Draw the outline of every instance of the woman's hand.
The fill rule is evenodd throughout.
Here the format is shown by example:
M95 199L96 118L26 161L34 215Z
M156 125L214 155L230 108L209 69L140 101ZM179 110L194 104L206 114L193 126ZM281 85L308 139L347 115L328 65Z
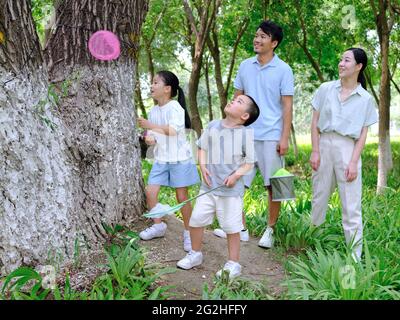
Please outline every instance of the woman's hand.
M148 120L141 117L140 117L137 119L139 127L146 129L152 129L154 125Z
M211 181L210 179L211 175L208 169L204 166L200 166L201 173L203 178L203 180L209 188L210 186L211 188Z
M351 182L355 180L357 178L358 172L357 167L357 163L355 162L350 162L348 166L345 171L345 176L347 180L347 182Z
M317 171L320 165L320 155L319 151L312 151L310 158L310 162L311 166L314 171Z

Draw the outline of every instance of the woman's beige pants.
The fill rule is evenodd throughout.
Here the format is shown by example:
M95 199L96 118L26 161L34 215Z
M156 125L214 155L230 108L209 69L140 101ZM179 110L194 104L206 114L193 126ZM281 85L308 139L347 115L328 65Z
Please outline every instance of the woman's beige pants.
M320 137L320 165L317 171L313 171L312 178L313 188L312 211L312 223L317 226L321 225L325 219L329 199L337 184L342 206L342 222L346 243L353 245L353 251L359 260L361 258L363 229L362 221L361 206L362 183L361 174L361 158L358 163L358 174L356 179L351 182L346 182L345 171L350 161L356 140L334 133L322 133Z

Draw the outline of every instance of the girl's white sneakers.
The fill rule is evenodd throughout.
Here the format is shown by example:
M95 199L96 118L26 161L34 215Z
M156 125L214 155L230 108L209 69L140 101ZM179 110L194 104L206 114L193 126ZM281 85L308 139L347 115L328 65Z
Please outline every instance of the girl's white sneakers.
M140 238L143 240L150 240L154 238L162 237L165 235L167 228L167 224L163 222L157 224L155 224L139 233Z

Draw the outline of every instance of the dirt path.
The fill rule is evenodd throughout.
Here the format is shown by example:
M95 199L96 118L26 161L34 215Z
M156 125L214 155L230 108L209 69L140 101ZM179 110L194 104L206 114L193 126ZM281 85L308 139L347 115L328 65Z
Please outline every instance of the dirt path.
M226 261L227 252L226 239L222 239L214 236L210 230L206 230L203 242L203 250L204 262L200 266L188 271L179 269L174 273L163 276L166 285L173 285L175 288L171 290L177 294L172 299L201 299L203 283L207 282L212 289L212 281L216 271L222 267ZM267 285L269 294L275 296L279 295L282 291L280 284L284 278L284 273L283 266L278 262L274 256L274 251L260 248L257 244L259 240L251 237L249 242L241 242L241 251L240 262L242 266L242 277L251 280L261 282ZM164 220L168 225L168 229L165 237L156 239L149 241L141 241L140 244L148 250L148 258L149 262L157 262L169 267L176 267L176 262L185 256L182 237L183 223L174 216L169 216ZM135 231L139 231L146 226L146 222L140 221L134 228Z

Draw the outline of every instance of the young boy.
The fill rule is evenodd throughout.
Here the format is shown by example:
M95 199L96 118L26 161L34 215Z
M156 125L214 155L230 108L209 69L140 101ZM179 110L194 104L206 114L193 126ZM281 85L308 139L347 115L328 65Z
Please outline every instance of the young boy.
M197 142L199 163L203 179L200 194L213 188L221 187L197 199L189 224L192 244L192 250L182 259L176 265L183 269L190 269L201 264L204 258L201 251L204 227L212 223L215 212L220 225L227 235L228 243L228 260L223 269L217 272L217 276L221 276L222 271L226 270L231 278L241 275L241 267L239 263L240 233L243 229L242 214L244 189L243 176L254 167L254 139L252 130L245 128L254 122L258 117L260 112L258 106L250 96L240 95L231 102L227 104L224 110L226 119L211 121Z

